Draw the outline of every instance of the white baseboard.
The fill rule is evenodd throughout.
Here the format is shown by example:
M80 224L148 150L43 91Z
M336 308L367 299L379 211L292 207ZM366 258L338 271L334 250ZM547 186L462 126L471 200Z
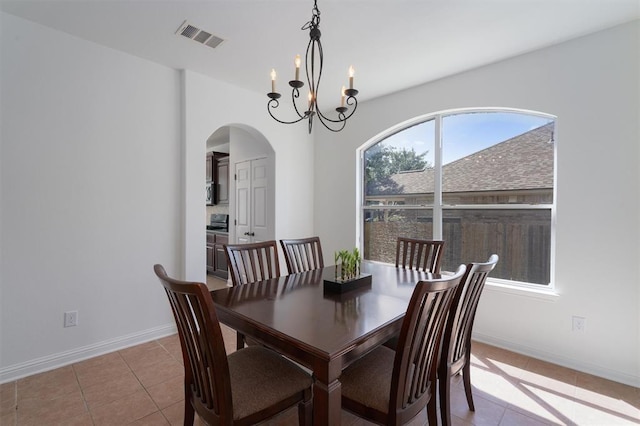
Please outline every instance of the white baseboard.
M12 381L35 374L47 371L97 356L129 347L167 336L178 332L174 323L157 327L140 332L127 335L86 346L13 365L0 369L0 384Z
M518 353L565 367L621 383L636 387L640 387L640 377L614 370L590 363L585 363L553 353L541 350L490 336L477 333L472 333L472 339L484 343Z

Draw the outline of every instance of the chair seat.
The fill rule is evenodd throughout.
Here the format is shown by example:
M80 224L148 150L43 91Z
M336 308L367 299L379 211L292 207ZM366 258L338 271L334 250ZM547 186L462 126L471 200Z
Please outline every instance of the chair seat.
M346 406L349 402L344 400L351 400L359 404L372 408L381 413L387 413L389 408L389 399L394 362L395 352L384 346L380 346L365 356L356 361L343 371L340 379L342 386L342 396Z
M244 418L254 413L258 412L309 388L312 384L312 378L303 370L273 351L260 346L250 346L228 355L228 359L234 414L234 419Z

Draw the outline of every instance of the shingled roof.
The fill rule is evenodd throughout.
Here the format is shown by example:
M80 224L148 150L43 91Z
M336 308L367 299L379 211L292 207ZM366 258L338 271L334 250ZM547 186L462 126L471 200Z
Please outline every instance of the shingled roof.
M450 163L443 166L443 192L474 192L553 188L554 147L553 140L554 122L542 126ZM392 175L387 183L371 188L367 195L385 195L433 193L434 183L434 172L432 168L423 170L402 172Z

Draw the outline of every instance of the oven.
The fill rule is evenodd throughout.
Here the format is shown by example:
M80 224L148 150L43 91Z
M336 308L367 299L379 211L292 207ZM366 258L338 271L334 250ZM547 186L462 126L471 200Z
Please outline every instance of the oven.
M228 227L229 215L227 214L215 213L210 215L210 223L206 226L207 230L211 231L228 232Z

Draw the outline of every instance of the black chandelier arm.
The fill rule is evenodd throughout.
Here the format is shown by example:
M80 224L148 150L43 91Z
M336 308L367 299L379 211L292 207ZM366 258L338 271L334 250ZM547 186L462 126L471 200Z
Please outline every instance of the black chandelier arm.
M333 120L329 119L323 115L317 113L318 119L323 126L327 129L333 132L339 132L345 128L347 122L346 118L341 120ZM341 126L338 127L334 129L326 122L337 123L341 123ZM339 117L344 115L343 113L339 113ZM311 132L311 124L310 122L309 129Z
M307 116L307 114L305 113L301 114L298 108L296 101L300 96L299 89L295 86L292 90L292 98L291 96L293 106L296 113L300 118L300 119L294 122L298 122Z
M346 116L345 112L348 110L340 111L337 107L336 109L338 113L338 119L336 120L330 118L324 115L318 107L316 109L318 117L327 121L334 123L346 122L355 112L358 105L357 98L351 96L346 98L346 105L354 105L350 112Z
M280 123L285 124L294 124L299 122L305 118L306 118L306 115L302 116L298 115L301 117L296 120L290 121L285 121L281 120L274 116L271 110L274 109L278 108L279 104L279 100L273 98L268 101L267 105L267 109L270 116L275 120Z

